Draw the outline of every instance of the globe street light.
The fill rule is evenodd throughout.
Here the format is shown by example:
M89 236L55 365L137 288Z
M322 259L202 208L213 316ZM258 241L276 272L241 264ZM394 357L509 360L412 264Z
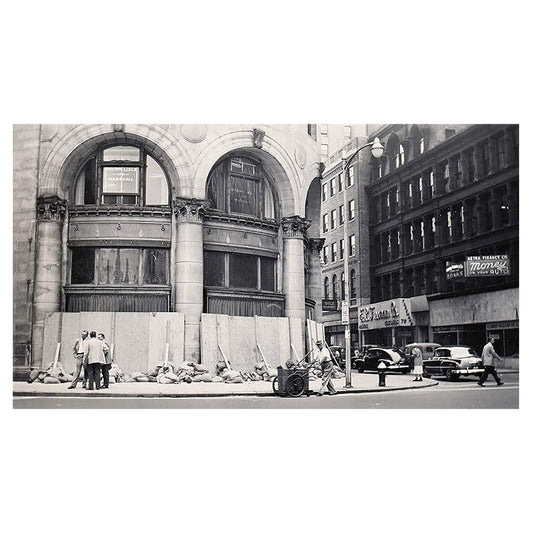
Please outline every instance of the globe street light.
M347 194L347 190L349 166L357 154L365 148L369 147L373 156L378 159L382 157L384 152L384 148L377 136L372 142L364 145L359 148L348 158L347 153L343 148L342 155L342 165L344 180L344 193L343 197L344 209L344 230L343 234L344 242L344 296L342 304L342 311L341 316L342 322L345 326L345 388L352 388L351 381L351 357L349 307L350 298L349 283L349 259L348 224L349 218ZM359 183L358 179L357 188L358 206L360 192ZM357 232L360 233L360 226ZM359 208L357 215L359 217Z

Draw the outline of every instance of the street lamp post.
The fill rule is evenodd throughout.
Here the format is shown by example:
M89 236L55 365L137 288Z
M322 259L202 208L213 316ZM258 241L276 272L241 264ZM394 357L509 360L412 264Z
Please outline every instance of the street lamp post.
M371 152L374 157L379 158L383 155L384 149L380 142L378 137L375 137L373 142L365 144L359 148L348 158L345 149L342 153L342 170L344 178L343 203L344 203L344 229L343 233L344 245L344 254L343 258L344 270L344 295L341 314L342 322L345 326L345 388L352 388L351 379L351 367L350 322L349 317L350 301L349 280L349 256L348 225L349 217L347 193L349 166L359 152L365 148L370 147ZM361 193L358 185L357 194Z

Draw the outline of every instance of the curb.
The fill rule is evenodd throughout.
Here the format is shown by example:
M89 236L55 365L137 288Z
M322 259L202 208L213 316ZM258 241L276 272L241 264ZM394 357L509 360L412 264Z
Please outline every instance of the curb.
M249 396L260 397L278 397L272 392L253 392L215 393L204 392L196 393L184 393L180 392L172 393L155 393L123 394L109 392L87 393L51 392L41 392L37 393L33 392L13 391L13 397L50 397L105 398L208 398L220 398ZM376 393L395 391L420 389L432 387L439 385L438 381L424 385L416 386L375 388L369 389L345 390L341 389L337 391L340 394ZM309 396L314 396L317 394L313 393Z

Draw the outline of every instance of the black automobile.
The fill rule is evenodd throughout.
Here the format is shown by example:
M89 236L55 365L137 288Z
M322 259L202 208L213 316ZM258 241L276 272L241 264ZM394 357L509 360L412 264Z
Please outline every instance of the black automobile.
M382 347L376 347L372 348L368 348L363 356L353 361L353 368L362 373L366 371L377 371L380 363L384 364L388 372L399 372L403 374L409 373L411 369L409 364L405 359L402 352L398 348Z
M483 373L483 368L482 361L473 348L466 346L442 346L434 350L434 355L431 359L423 361L423 373L425 377L438 376L444 376L451 381L457 380L462 376L469 376L471 375L478 376Z

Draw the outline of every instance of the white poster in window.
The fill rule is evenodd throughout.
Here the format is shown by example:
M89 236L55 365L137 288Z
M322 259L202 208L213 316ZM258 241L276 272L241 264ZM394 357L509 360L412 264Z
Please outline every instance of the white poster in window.
M105 167L103 170L103 192L106 194L137 194L139 191L139 167Z

